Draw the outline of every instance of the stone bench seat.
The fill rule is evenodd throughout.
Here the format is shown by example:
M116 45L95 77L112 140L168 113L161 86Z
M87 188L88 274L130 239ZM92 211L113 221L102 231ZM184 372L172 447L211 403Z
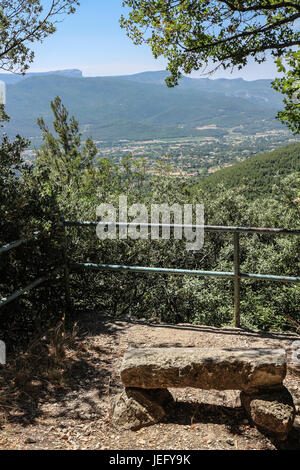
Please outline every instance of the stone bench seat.
M227 348L223 349L209 348L191 348L163 347L161 348L138 348L129 350L125 353L121 369L121 379L124 386L146 389L191 387L208 390L235 390L248 391L281 386L286 374L286 354L284 349L246 348Z

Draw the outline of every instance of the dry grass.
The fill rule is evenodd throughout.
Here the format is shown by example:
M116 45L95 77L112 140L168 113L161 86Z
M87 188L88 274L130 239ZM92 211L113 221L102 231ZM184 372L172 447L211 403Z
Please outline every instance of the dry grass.
M14 353L14 358L5 366L1 372L0 381L0 414L2 419L6 420L9 413L15 412L27 404L44 391L68 387L70 376L69 372L76 357L77 353L74 348L79 346L78 337L78 325L76 322L70 331L66 331L65 326L65 317L54 327L50 328L46 333L41 334L37 334L28 347L26 352L20 353L16 350Z

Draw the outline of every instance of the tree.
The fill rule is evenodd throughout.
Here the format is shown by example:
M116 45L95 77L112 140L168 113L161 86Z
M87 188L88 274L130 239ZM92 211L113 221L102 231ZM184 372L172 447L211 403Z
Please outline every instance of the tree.
M300 134L300 50L297 51L290 51L286 56L286 61L287 65L285 66L280 58L277 59L277 66L279 71L285 73L284 78L276 78L273 83L273 88L285 95L284 101L285 109L279 112L277 116L279 120L280 120L289 127L294 134Z
M35 279L43 273L49 273L51 269L63 263L61 234L51 226L57 221L60 214L56 199L52 194L41 193L39 184L31 176L31 168L23 162L22 153L30 143L18 135L13 142L1 131L0 142L0 246L15 240L23 238L28 240L26 244L2 255L0 270L0 297L6 296L18 287L27 285L30 279ZM0 2L0 69L14 72L25 73L33 59L34 55L29 46L33 41L41 41L49 35L55 32L55 24L64 14L73 13L75 5L79 4L77 0L10 0ZM61 292L50 287L43 286L43 289L33 291L24 298L19 299L1 309L1 326L0 337L8 341L10 345L14 342L19 344L22 336L29 335L37 324L42 324L45 329L48 322L61 317L64 304L61 300ZM0 128L3 127L1 123L10 119L4 111L4 106L0 104ZM34 238L33 232L38 233L38 244ZM52 305L57 299L57 306Z
M86 170L93 171L94 167L94 159L98 152L97 148L90 138L86 139L85 143L82 147L81 140L81 135L79 131L79 125L73 116L68 120L69 113L58 96L50 104L54 117L53 127L57 135L53 134L42 118L38 118L38 124L42 132L43 144L37 152L37 161L35 171L36 175L43 175L43 180L50 190L61 191L66 185L75 184L78 188L81 183L81 177Z
M20 179L17 175L22 171L24 164L23 164L21 155L28 145L28 141L22 138L18 135L14 141L10 141L8 137L4 134L1 140L0 153L0 223L0 245L2 245L1 241L8 241L12 235L16 230L15 221L19 220L20 212L19 195L23 193L20 190ZM4 113L4 105L0 105L0 122L7 121L9 120L8 116Z
M0 69L12 72L21 73L25 73L34 58L34 53L30 48L29 44L35 41L42 41L48 36L54 33L56 30L55 24L59 22L64 14L70 14L75 12L75 6L79 5L79 0L5 0L0 2Z
M224 68L237 66L239 69L246 65L249 57L253 57L256 61L260 63L266 60L266 52L270 51L274 57L281 57L290 47L300 45L300 33L294 30L295 21L300 18L300 5L298 0L147 0L125 0L122 6L128 6L131 10L127 18L121 17L121 26L126 28L128 34L135 44L140 44L144 42L150 46L155 57L163 55L167 58L171 76L167 83L171 86L177 84L180 74L180 70L189 73L213 62Z
M146 43L151 47L154 57L164 56L168 62L167 69L172 73L166 80L168 86L177 85L182 71L188 74L196 70L211 68L208 73L213 73L220 67L224 69L236 67L240 69L245 66L251 57L258 63L265 62L268 53L274 57L280 71L287 73L282 80L273 81L273 87L287 96L284 101L286 106L285 110L279 112L277 117L291 128L294 133L300 133L299 109L300 100L294 96L300 88L300 52L293 48L300 45L300 33L299 29L300 7L299 0L156 0L125 0L122 5L130 8L127 18L121 17L121 25L135 44ZM288 72L282 62L283 56L287 59Z

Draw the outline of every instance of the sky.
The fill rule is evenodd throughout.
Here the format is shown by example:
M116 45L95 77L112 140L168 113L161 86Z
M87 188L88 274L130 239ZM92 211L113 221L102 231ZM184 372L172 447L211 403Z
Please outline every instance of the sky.
M122 5L122 0L81 0L81 4L74 15L67 16L57 27L57 32L48 38L41 44L34 43L35 59L29 72L37 72L76 68L81 70L84 76L103 76L131 74L147 71L162 70L166 69L166 61L162 58L154 59L151 52L150 48L144 45L136 47L127 36L125 30L121 29L119 22L120 17L125 11ZM242 70L228 71L221 70L208 78L236 78L241 77L247 80L252 80L266 78L270 79L278 75L272 59L262 64L251 63ZM200 77L205 76L200 71L192 73L191 77Z

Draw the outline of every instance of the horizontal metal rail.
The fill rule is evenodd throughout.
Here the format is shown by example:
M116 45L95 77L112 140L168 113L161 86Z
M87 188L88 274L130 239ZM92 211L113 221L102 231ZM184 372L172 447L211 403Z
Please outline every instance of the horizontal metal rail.
M64 264L63 266L57 268L50 273L35 280L31 283L25 287L14 292L10 296L6 297L0 299L0 308L9 303L13 301L22 295L28 292L46 281L53 275L57 274L61 270L66 268ZM36 231L32 233L32 237L30 238L17 240L9 243L1 247L0 248L0 254L7 252L20 246L23 244L33 240L34 238L42 233L41 231ZM56 226L64 226L62 219L59 224L52 224L52 228Z
M99 225L104 226L119 226L117 227L127 226L138 227L136 226L145 227L162 227L179 228L202 229L206 231L224 232L253 233L281 234L284 235L300 235L300 229L267 228L254 227L232 226L199 225L179 224L147 223L121 222L106 222L84 221L67 221L67 220L61 223L66 226L83 227L95 227Z
M22 295L26 293L43 283L63 269L64 269L64 266L61 266L50 273L35 280L24 288L20 289L16 291L8 297L0 299L0 308L16 299Z
M0 247L0 254L1 254L8 251L18 247L19 246L23 244L32 240L32 238L28 239L22 239L14 241ZM33 235L33 237L39 234L41 232L34 232Z
M16 248L26 242L26 240L17 240L5 245L0 248L0 254L8 251L12 249Z
M51 272L35 280L31 283L25 287L13 292L10 296L0 299L0 308L9 303L38 286L50 279L52 276L56 274L63 269L66 271L67 268L65 264L55 269ZM1 247L0 248L0 254L11 250L23 244L33 240L34 238L42 233L41 231L34 231L31 238L17 240L9 243ZM64 218L61 218L61 220L58 224L54 223L52 224L52 228L57 227L64 227Z
M185 275L207 276L216 277L220 277L232 279L236 278L235 272L224 272L210 271L194 270L170 268L136 266L116 265L103 264L83 263L71 263L70 268L75 270L80 269L102 270L117 271L121 272L123 271L158 274ZM267 280L283 282L300 282L300 277L293 277L269 275L245 273L240 273L238 278L242 279L259 280Z

